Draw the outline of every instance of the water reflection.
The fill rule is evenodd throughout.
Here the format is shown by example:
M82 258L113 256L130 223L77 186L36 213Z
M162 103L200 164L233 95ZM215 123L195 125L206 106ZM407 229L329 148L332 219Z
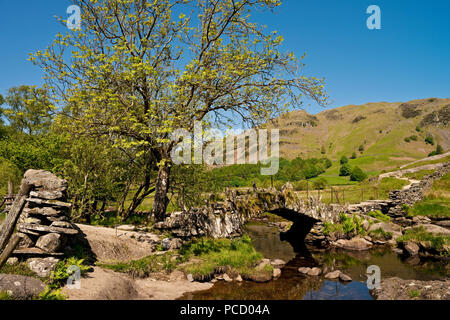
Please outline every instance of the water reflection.
M261 225L247 226L246 232L252 237L255 248L268 258L273 259L282 259L288 262L282 270L281 278L265 283L244 282L240 283L234 282L229 283L218 282L209 290L186 294L182 299L206 300L210 299L223 300L315 300L319 299L332 300L344 299L349 300L353 299L364 300L373 299L365 283L366 279L366 270L369 265L378 265L381 269L382 277L399 277L404 279L433 280L445 278L448 274L448 264L433 261L419 262L404 261L396 254L386 248L381 248L369 251L356 252L339 250L319 250L313 249L309 250L303 245L297 244L293 247L289 242L280 240L280 234L277 229ZM316 266L323 268L325 272L338 269L352 277L353 281L349 283L325 280L323 276L315 277L308 277L298 272L298 267L314 267Z

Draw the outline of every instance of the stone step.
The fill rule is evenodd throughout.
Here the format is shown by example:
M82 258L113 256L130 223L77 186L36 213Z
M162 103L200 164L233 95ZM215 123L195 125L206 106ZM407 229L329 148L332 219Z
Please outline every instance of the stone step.
M78 230L71 228L64 228L48 226L41 225L27 224L20 224L19 223L18 228L20 232L26 233L29 231L35 232L33 231L48 233L59 233L63 234L74 235L78 234Z
M57 252L52 252L54 253L44 251L44 250L34 247L33 248L29 248L19 249L14 250L12 254L14 256L63 256L64 254L65 253Z

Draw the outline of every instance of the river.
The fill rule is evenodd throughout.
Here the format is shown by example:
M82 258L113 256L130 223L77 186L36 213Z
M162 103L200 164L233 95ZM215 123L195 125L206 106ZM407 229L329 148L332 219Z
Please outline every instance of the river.
M230 282L218 281L211 289L187 294L181 299L194 300L334 300L344 299L373 300L366 285L366 271L368 266L373 265L379 266L381 271L381 277L398 277L403 279L426 280L437 280L445 278L448 272L448 266L438 261L421 261L417 258L405 260L389 248L381 247L367 251L357 252L332 249L323 250L303 248L295 252L291 244L280 239L280 234L277 229L264 225L247 225L245 231L252 239L256 249L269 259L282 259L288 263L283 267L281 276L277 279L266 283L244 282ZM329 270L338 269L351 277L353 281L345 283L338 281L325 280L323 276L315 277L309 277L298 273L298 267L325 267Z

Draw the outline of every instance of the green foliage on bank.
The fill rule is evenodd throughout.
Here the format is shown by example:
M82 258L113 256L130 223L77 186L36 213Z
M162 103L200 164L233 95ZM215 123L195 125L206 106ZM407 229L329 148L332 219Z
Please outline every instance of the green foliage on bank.
M269 166L259 163L257 164L237 164L214 169L209 172L209 178L217 183L222 188L227 186L236 187L251 187L254 181L260 186L270 187L271 176L265 176L261 175L261 168ZM316 177L325 172L331 165L331 161L326 158L319 158L303 159L299 157L291 160L280 158L279 165L279 172L271 178L275 181L282 183L299 181Z

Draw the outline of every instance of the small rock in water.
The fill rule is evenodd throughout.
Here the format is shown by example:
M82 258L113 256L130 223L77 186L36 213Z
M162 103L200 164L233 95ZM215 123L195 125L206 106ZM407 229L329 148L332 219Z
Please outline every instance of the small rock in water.
M187 280L190 282L194 282L194 279L192 274L188 274L187 276Z
M321 269L316 267L315 267L311 269L307 274L310 276L317 276L321 274Z
M307 274L311 269L312 268L306 267L300 267L298 270L300 273Z
M419 252L419 247L415 242L409 241L404 245L405 254L406 252L409 256L413 256L418 254Z
M278 278L281 274L281 270L279 268L275 268L273 271L273 276L274 278Z
M325 278L328 279L336 279L340 277L341 272L339 270L335 270L337 271L330 272L325 275Z
M235 280L238 282L242 282L243 280L241 276L242 275L238 275Z
M346 282L352 281L352 278L349 276L341 272L339 276L340 280Z
M271 260L271 265L275 267L280 267L285 265L286 264L285 261L284 261L280 259L276 259L272 261Z
M226 282L232 282L232 280L230 276L226 273L223 275L223 280Z

